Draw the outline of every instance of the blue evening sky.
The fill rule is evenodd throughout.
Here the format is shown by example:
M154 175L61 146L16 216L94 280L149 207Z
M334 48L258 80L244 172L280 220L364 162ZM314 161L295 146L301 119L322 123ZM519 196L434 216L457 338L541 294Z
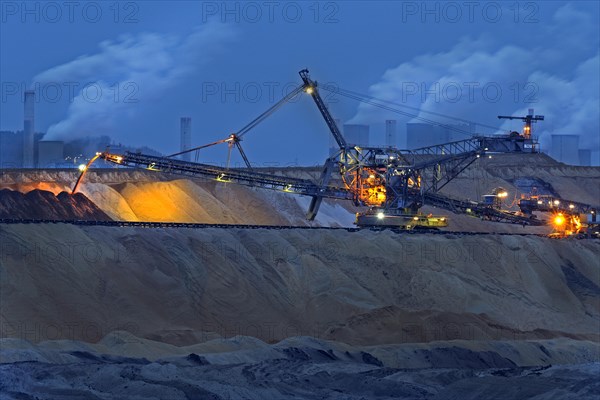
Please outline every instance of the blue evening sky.
M179 149L179 117L192 116L193 146L221 139L256 117L300 81L297 71L307 67L318 82L362 93L409 106L508 129L519 129L519 123L500 123L497 114L523 115L530 107L547 119L536 127L545 147L550 134L579 134L581 147L592 149L597 158L599 143L599 10L597 1L553 2L320 1L197 2L193 1L24 2L3 1L1 5L0 52L0 79L2 83L0 130L20 130L23 123L22 91L29 86L37 90L36 130L58 139L109 134L115 141L138 146L147 145L168 154ZM245 137L243 145L250 159L258 163L297 163L312 165L323 162L329 143L329 133L312 100L305 96L287 105ZM383 145L383 120L398 119L400 148L409 117L359 105L356 101L322 91L335 117L345 122L370 124L372 145ZM215 162L225 158L226 148L206 152L205 158Z

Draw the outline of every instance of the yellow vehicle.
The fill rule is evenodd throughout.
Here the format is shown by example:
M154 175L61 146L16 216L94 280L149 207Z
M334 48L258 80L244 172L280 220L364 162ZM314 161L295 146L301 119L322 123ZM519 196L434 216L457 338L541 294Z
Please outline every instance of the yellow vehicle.
M437 216L421 214L406 214L394 213L389 210L378 209L374 208L362 213L357 213L355 223L358 227L388 227L406 230L419 229L436 229L448 226L448 218L444 216Z

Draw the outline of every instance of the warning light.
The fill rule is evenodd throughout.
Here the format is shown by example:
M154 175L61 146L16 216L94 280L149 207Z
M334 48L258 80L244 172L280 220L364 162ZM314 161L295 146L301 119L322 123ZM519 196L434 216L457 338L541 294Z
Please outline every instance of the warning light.
M561 214L559 214L555 216L553 221L555 225L560 226L564 224L565 223L565 219L563 215Z

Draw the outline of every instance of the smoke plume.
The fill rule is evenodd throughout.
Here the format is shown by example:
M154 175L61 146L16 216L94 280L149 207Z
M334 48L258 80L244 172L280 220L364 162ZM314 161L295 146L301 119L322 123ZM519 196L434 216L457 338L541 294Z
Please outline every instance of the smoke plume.
M550 134L580 134L580 146L598 150L600 133L598 114L600 93L599 70L599 42L598 27L589 13L569 4L559 8L548 23L540 23L537 35L509 43L498 43L493 37L483 34L478 37L465 37L446 52L423 54L386 71L380 81L370 87L370 96L421 109L420 116L446 123L452 123L422 112L431 111L499 127L499 131L520 130L521 123L507 121L503 123L496 119L497 115L526 115L529 108L534 108L536 114L545 114L545 120L534 127L534 134L538 135L543 146L547 145ZM411 121L411 117L403 117L362 103L350 123L379 123L388 118L398 119L399 127Z
M153 33L146 33L135 35L123 35L116 40L104 41L99 44L99 51L95 54L81 56L74 60L47 70L37 75L33 81L37 83L67 83L75 87L75 95L70 104L65 119L49 127L46 137L50 139L72 139L89 135L110 134L122 118L131 118L139 115L143 107L143 102L156 98L181 81L195 69L210 60L223 45L236 34L230 26L213 22L196 29L184 38Z

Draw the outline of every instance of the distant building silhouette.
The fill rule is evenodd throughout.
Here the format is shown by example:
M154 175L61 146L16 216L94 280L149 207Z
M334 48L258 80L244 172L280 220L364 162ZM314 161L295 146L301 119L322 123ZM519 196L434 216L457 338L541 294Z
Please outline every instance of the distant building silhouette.
M348 144L357 146L368 147L370 142L369 133L369 125L353 124L345 124L343 132L345 138Z
M180 151L185 151L191 148L191 117L181 117L180 124ZM181 155L181 159L185 161L191 161L191 153L189 152Z
M414 149L437 145L445 143L467 139L475 133L475 126L467 124L452 124L436 125L425 123L406 123L407 133L407 149Z
M395 120L386 120L385 123L385 143L386 147L397 147L397 121Z
M10 131L0 131L0 168L6 169L11 168L21 168L23 164L23 153L24 155L23 146L24 142L23 137L23 131L16 132Z
M579 135L555 134L551 136L551 145L550 156L559 161L571 165L579 165Z
M578 151L579 165L582 166L591 166L592 164L592 151L589 149L579 149Z
M65 162L64 151L64 141L48 141L42 140L38 142L38 155L37 168L52 168L64 166Z
M34 142L35 120L34 116L35 92L30 90L24 91L24 120L23 143L23 150L22 167L27 168L32 168L35 166L34 153Z

